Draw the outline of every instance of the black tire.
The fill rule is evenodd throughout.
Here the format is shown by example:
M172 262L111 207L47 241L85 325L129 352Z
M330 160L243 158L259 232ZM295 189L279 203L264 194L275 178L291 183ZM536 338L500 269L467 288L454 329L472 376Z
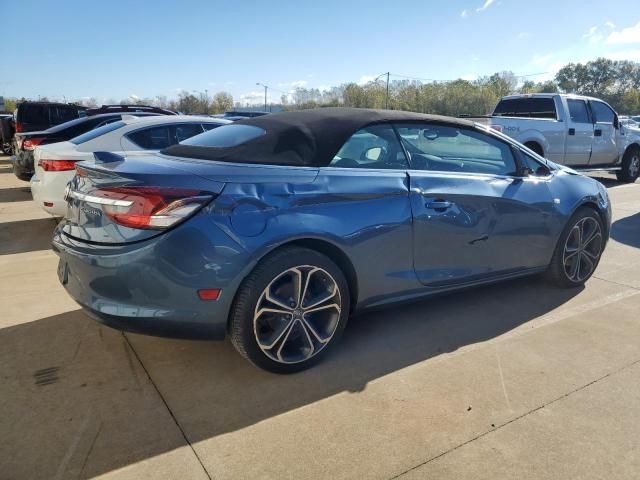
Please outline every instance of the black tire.
M620 171L616 171L616 176L618 181L626 183L634 183L640 174L640 148L636 146L631 146L626 151L623 158Z
M602 220L599 214L594 210L588 207L580 207L567 223L559 239L550 264L546 274L547 279L556 285L563 288L572 288L581 286L593 275L599 263L604 246L604 228ZM578 274L575 278L571 278L570 275L573 265L569 258L565 258L566 249L573 239L574 228L581 225L581 221L583 225L596 223L599 229L600 238L598 244L591 243L585 248L578 252L578 258L583 260L588 253L587 260L593 261L593 268L583 276L580 273L580 262L577 267ZM591 242L598 241L596 236ZM572 256L573 249L567 255ZM572 235L572 240L568 240L570 235ZM566 265L568 261L571 265ZM586 262L586 266L590 265Z
M335 263L324 255L314 250L298 247L285 247L265 257L245 279L238 290L232 309L229 322L229 333L232 343L239 353L255 365L268 371L282 374L298 372L316 364L331 350L338 341L347 323L350 306L350 297L348 285L343 273ZM333 297L327 297L327 302L340 307L326 309L329 320L324 320L324 326L332 325L325 330L332 332L324 341L310 348L314 353L308 358L288 362L280 353L296 327L298 341L310 345L320 337L311 337L308 320L310 319L296 307L289 316L272 314L268 322L261 323L265 318L259 314L265 305L280 309L282 308L265 297L267 287L272 288L293 269L307 271L309 279L314 275L322 277L313 279L322 286L331 284ZM274 341L270 351L265 351L258 342L259 331L263 331L271 329L269 341L275 337L283 339ZM298 307L304 305L305 297L298 301ZM311 286L311 281L305 280L305 292L307 283ZM286 288L286 282L282 281L282 288ZM306 333L307 343L301 333ZM280 359L274 357L278 346L277 355ZM295 333L291 340L296 341ZM257 309L259 301L261 309ZM286 323L290 327L282 327ZM292 297L288 300L294 303Z

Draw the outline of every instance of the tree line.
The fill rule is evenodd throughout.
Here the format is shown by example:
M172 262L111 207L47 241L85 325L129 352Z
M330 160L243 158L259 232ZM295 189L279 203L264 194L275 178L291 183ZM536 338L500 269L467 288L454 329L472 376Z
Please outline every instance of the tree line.
M561 68L552 80L536 82L527 79L523 82L509 70L473 80L463 80L425 82L417 80L391 80L388 95L385 81L372 81L365 84L347 83L327 89L309 88L297 88L289 94L281 96L281 105L288 110L333 106L343 106L365 108L385 108L388 101L388 107L394 109L452 116L467 115L483 115L491 112L501 96L516 93L547 93L566 92L602 98L621 114L638 114L640 110L640 63L628 61L616 61L604 58L584 63L571 63ZM248 105L235 102L232 95L226 92L219 92L210 97L207 93L194 94L183 91L176 98L170 99L164 96L122 99L119 103L153 105L188 114L219 114L236 107L252 106L261 110L264 104ZM76 102L90 107L99 105L94 97ZM16 99L5 99L6 111L12 111L15 107ZM113 104L118 103L115 99L109 99L106 103Z
M389 83L388 108L452 116L465 115L483 115L491 112L501 97L512 93L551 93L564 92L597 97L606 101L621 114L636 114L640 112L640 63L600 58L583 64L570 63L559 70L552 81L536 82L526 79L523 83L509 70L471 81L461 79L442 82L426 82L406 80L394 80ZM289 109L311 108L322 106L344 106L368 108L384 108L387 103L386 81L373 81L363 85L349 83L326 90L297 88L290 99L283 96L282 102Z

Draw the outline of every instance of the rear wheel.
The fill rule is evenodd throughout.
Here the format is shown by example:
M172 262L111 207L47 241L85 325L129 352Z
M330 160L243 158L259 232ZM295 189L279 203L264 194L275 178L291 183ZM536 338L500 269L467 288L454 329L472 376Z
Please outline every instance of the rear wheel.
M283 249L265 258L244 281L238 292L230 318L230 337L235 348L246 358L259 367L275 373L291 373L303 370L317 363L337 341L346 325L349 309L349 295L348 286L342 271L327 257L313 250L292 247Z
M623 157L621 168L621 170L616 172L616 176L619 181L627 183L634 183L640 174L640 148L634 146L627 149Z
M582 285L592 276L599 262L604 246L603 226L599 215L593 210L583 206L571 218L561 236L556 247L548 272L549 279L558 286L568 288Z

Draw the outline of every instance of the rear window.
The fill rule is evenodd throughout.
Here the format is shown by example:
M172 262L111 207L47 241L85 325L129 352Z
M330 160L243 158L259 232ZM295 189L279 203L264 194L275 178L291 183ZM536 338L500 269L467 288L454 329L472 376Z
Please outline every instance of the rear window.
M179 143L180 145L219 148L225 148L234 147L247 142L263 135L267 132L264 129L250 125L233 124L231 125L225 125L195 136Z
M25 104L20 108L19 117L23 123L47 124L55 125L75 119L79 117L78 111L76 107L63 105L29 104Z
M515 98L501 100L496 107L494 111L494 116L520 117L535 118L557 119L555 104L553 98Z
M49 120L48 112L44 105L32 104L26 104L19 107L19 118L21 122L25 123L48 124Z
M63 106L56 106L50 106L50 120L52 124L57 124L62 123L78 118L79 114L77 108L73 107Z
M70 140L71 143L78 145L86 142L105 134L120 128L126 124L122 121L117 121L92 130L88 132L78 136Z

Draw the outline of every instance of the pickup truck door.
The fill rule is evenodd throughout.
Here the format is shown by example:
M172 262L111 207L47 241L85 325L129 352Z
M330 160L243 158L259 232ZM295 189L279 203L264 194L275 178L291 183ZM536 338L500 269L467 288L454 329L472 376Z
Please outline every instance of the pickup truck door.
M549 226L553 205L546 182L515 176L516 165L514 152L509 145L494 137L477 131L446 126L417 124L397 124L397 130L410 157L411 165L409 172L411 206L413 218L413 244L414 268L419 281L427 286L436 288L462 284L501 274L521 271L547 264L553 247L550 243Z
M609 106L602 102L591 100L590 104L594 122L594 137L592 145L592 150L589 165L609 165L617 163L619 156L619 151L617 142L618 130L615 112Z
M567 131L565 147L565 159L562 163L569 166L585 165L589 164L592 151L592 146L594 135L594 126L590 112L587 104L584 100L574 99L567 99L568 114L567 123Z

